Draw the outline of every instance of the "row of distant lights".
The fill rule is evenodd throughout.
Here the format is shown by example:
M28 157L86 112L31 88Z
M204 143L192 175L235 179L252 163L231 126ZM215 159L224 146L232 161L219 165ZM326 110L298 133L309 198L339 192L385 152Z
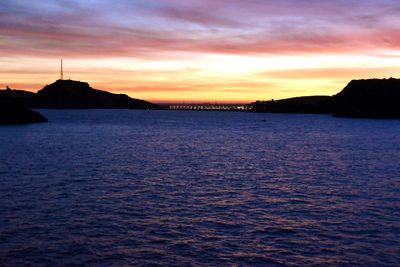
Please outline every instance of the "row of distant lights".
M171 105L170 104L169 109L178 110L248 110L252 109L252 105L210 105L198 104L200 105L192 104L187 104L185 105Z

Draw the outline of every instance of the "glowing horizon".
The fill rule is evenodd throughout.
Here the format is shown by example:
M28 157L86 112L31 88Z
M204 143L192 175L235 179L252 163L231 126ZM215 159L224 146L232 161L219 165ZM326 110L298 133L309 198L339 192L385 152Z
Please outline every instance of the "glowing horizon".
M361 2L353 0L320 1L315 0L227 1L196 0L136 1L119 0L113 3L103 0L85 1L81 0L59 1L44 0L34 4L26 0L4 0L0 13L0 88L8 87L36 91L58 79L60 74L60 58L64 59L64 78L88 82L93 88L105 90L155 102L234 102L241 103L307 95L332 95L340 91L351 79L396 77L400 70L400 32L394 27L400 23L400 4L392 0L368 0Z

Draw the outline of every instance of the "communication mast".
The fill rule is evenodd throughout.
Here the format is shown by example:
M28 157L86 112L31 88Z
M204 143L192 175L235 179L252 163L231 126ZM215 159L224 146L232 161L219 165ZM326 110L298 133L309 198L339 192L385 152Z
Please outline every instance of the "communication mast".
M64 78L63 73L63 59L61 59L61 66L60 75L60 79L63 80L63 76Z

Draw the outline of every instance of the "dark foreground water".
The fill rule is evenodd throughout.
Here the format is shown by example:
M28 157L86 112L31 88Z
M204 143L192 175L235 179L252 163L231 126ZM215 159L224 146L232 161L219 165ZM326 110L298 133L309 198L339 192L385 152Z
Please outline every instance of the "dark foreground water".
M400 120L364 120L342 119L319 115L283 115L218 112L104 110L85 110L71 111L41 110L50 121L46 124L0 127L0 266L31 266L89 265L93 266L150 265L191 265L214 266L238 265L267 266L347 265L358 266L395 266L400 264Z

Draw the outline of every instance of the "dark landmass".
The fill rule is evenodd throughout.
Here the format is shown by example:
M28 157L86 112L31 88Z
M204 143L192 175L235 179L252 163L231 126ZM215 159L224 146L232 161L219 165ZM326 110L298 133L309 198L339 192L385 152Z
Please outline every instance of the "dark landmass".
M328 96L309 96L307 97L298 97L280 100L260 101L253 103L253 107L252 111L258 112L279 113L300 113L323 114L331 114L332 97Z
M8 86L5 90L0 90L0 103L5 104L7 103L12 104L14 103L20 105L27 107L32 106L33 102L34 102L34 98L36 94L32 92L22 90L18 90L10 89Z
M59 80L49 85L47 85L35 95L34 107L39 108L70 109L156 109L160 108L159 106L146 101L132 98L124 94L115 94L108 92L91 88L88 83L84 82L69 80Z
M258 112L279 113L301 113L324 114L329 114L340 117L371 118L400 118L400 79L389 78L391 79L377 79L353 80L339 93L333 96L319 96L299 97L279 100L260 101L254 102L252 111Z
M20 90L13 90L8 88L4 90L0 90L0 98L3 102L16 103L31 108L62 109L160 109L161 107L146 101L132 98L124 94L114 94L109 92L91 88L88 83L71 80L59 80L49 85L47 85L36 93Z
M7 87L5 90L0 90L0 124L19 124L28 123L47 122L47 119L38 112L33 111L27 107L32 104L33 98L35 94L31 92L20 90L13 90Z
M25 106L18 103L18 102L0 99L0 124L16 124L33 123L46 122L49 121L38 112L33 111Z
M314 96L298 97L280 100L260 101L251 104L253 112L257 112L331 114L342 117L377 118L400 118L400 79L389 78L391 79L379 79L353 80L339 93L333 96ZM20 90L12 90L8 88L5 90L0 90L0 103L6 103L1 105L9 108L1 108L2 113L6 115L5 110L13 110L10 106L14 105L19 108L46 108L69 109L127 109L161 109L162 107L143 100L135 99L123 94L115 94L108 92L91 88L88 83L70 80L58 80L52 84L47 85L41 90L37 94Z
M43 122L48 121L40 113L30 110L30 108L67 109L158 109L162 107L143 100L135 99L123 94L116 94L91 88L88 83L70 80L58 80L55 82L46 86L41 90L36 93L20 90L13 90L7 87L5 90L0 90L0 124Z
M2 90L0 90L0 98L4 98L8 97L9 98L20 99L24 99L33 97L36 94L28 91L11 89L8 86L6 89Z
M377 79L353 80L339 93L332 98L334 103L332 113L334 116L345 117L372 118L400 118L400 79L389 78L391 79Z
M23 107L8 107L10 108L1 107L0 110L0 125L3 124L18 124L35 123L46 122L49 121L38 112L32 111L31 109Z

